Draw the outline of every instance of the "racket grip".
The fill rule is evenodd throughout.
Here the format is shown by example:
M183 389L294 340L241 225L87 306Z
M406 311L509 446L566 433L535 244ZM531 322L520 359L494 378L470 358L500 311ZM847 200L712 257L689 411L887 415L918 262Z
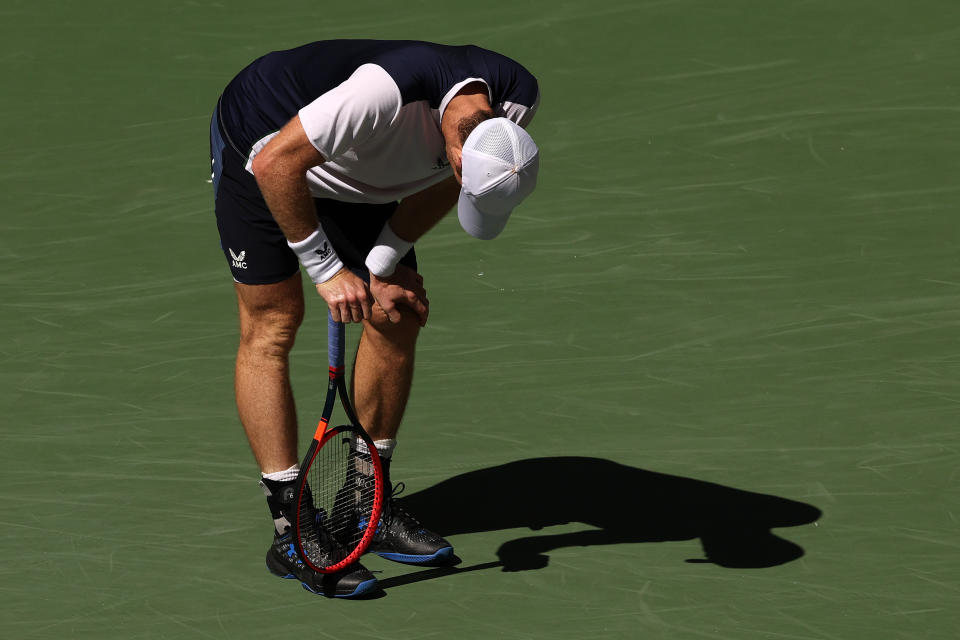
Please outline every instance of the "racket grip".
M333 368L342 368L344 364L345 336L345 332L343 323L334 321L328 311L328 354L329 366Z

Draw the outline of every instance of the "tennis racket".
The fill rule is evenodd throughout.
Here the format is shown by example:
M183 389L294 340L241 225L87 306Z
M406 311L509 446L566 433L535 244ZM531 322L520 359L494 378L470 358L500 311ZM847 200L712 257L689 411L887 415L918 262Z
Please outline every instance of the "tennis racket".
M320 573L334 573L357 561L370 544L378 526L383 503L384 481L381 461L372 440L359 423L348 396L345 380L344 355L344 325L328 316L328 345L329 377L324 408L313 440L302 462L297 480L297 513L294 525L296 550L305 564ZM329 423L338 395L350 424L330 428Z

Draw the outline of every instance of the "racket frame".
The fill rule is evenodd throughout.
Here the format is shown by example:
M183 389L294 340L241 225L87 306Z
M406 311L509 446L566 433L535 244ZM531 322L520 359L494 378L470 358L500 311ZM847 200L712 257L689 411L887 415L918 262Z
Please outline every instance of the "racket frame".
M344 324L334 321L328 315L328 353L329 363L327 392L322 414L312 441L302 461L297 479L296 514L294 525L294 547L301 560L312 569L323 574L335 573L355 562L364 554L377 530L383 506L384 483L382 462L373 441L360 424L348 395L346 386L343 354L344 348ZM370 516L361 539L346 557L333 565L322 567L312 562L304 551L301 541L301 505L308 480L308 471L320 449L332 439L347 432L363 440L366 444L370 453L374 474L375 487ZM330 428L329 423L338 395L350 425Z

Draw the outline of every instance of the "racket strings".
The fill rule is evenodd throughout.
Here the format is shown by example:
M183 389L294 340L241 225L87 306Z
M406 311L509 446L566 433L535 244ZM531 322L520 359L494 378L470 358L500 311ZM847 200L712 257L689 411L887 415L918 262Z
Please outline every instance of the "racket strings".
M308 484L300 504L298 535L307 561L319 568L330 567L345 560L355 553L367 530L376 493L373 465L369 457L355 452L350 445L350 433L346 432L341 436L333 437L319 450L306 474Z

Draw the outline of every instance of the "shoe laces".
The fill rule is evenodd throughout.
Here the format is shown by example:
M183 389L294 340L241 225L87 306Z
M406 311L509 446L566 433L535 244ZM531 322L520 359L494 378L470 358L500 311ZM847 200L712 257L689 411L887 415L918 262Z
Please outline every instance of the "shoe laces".
M418 530L422 528L421 523L398 503L394 499L401 495L405 488L405 484L402 481L393 486L385 502L381 520L385 528L389 528L392 522L396 521L403 524L405 530Z

